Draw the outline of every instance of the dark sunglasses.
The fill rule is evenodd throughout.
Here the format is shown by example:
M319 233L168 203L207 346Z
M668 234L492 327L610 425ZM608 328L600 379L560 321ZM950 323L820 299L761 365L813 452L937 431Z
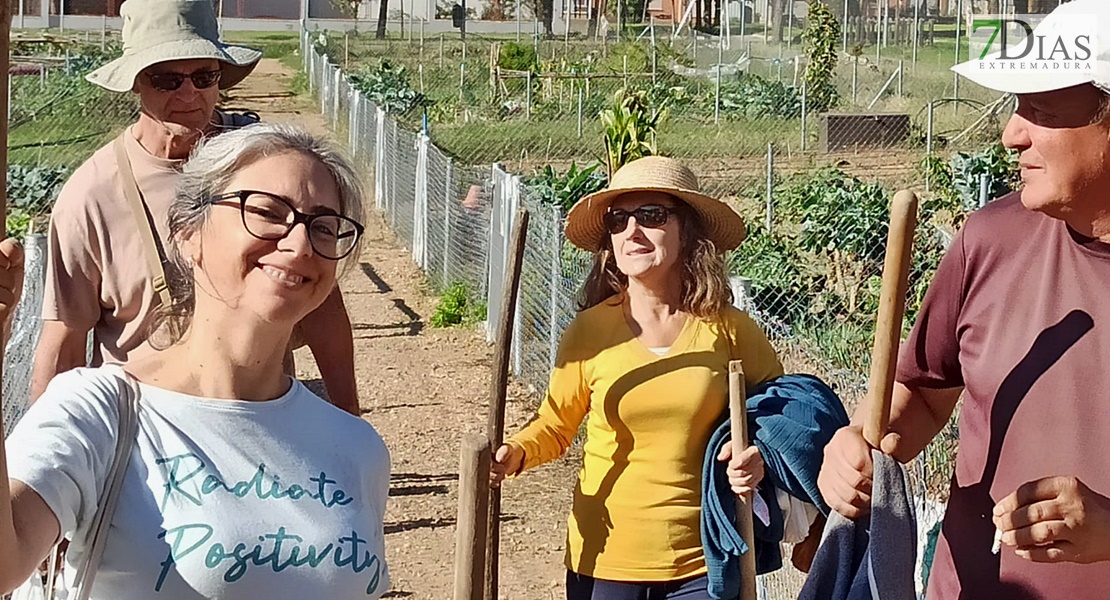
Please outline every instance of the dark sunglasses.
M221 78L222 72L219 68L215 70L197 71L189 74L175 73L146 73L153 88L161 92L169 92L178 90L183 84L186 78L190 79L195 89L207 89L217 84Z
M635 217L637 224L646 228L659 228L665 225L670 214L678 213L676 209L658 205L649 204L641 206L631 211L620 209L609 209L602 218L607 230L611 235L621 233L627 228L630 217Z

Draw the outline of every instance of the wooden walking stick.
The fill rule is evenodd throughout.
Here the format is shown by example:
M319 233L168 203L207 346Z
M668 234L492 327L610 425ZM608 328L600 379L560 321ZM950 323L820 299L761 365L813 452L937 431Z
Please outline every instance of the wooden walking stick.
M491 452L495 453L504 440L504 417L513 327L529 214L526 210L522 209L517 213L510 241L510 251L503 289L500 315L495 343L494 370L491 382L488 429ZM490 600L498 600L499 536L501 490L499 486L490 488L487 523L484 598Z
M0 81L0 115L7 115L10 78L10 41L11 19L11 2L0 3L0 67L4 75ZM5 191L3 196L4 200L0 205L0 223L6 224L7 206L7 197L8 135L9 127L7 118L0 118L0 189ZM0 380L2 380L2 373L3 353L5 344L0 344ZM6 238L6 226L0 233L0 239ZM0 418L0 436L3 435L3 422ZM7 478L5 472L2 486L7 486Z
M729 407L732 451L734 457L744 451L749 445L746 415L746 393L742 360L730 360L728 376L729 390ZM748 551L739 557L741 583L739 600L757 600L753 518L751 502L753 498L749 495L736 500L737 528L748 547Z
M460 454L459 489L459 504L456 525L455 575L453 600L482 600L484 591L482 584L485 569L489 491L490 453L489 439L485 436L471 432L463 437Z
M864 438L873 447L878 449L889 424L896 364L904 314L914 231L917 223L916 217L918 202L916 195L912 191L904 190L897 193L891 206L889 230L882 279L878 312L866 401L869 408L867 419L864 424Z

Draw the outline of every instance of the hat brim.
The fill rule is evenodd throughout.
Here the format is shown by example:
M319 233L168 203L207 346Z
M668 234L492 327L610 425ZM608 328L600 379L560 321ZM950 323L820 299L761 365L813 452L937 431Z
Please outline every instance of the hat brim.
M253 71L263 54L260 50L242 46L218 43L202 39L167 42L144 50L140 53L126 54L85 75L88 81L114 92L128 92L134 88L136 78L141 71L155 64L180 60L213 59L221 62L222 72L219 84L221 90L230 88L239 83Z
M1020 70L1012 71L996 71L982 68L983 63L999 58L997 53L984 60L969 60L951 67L953 71L969 80L986 88L1003 93L1020 94L1029 94L1046 92L1064 89L1088 83L1095 83L1094 75L1090 73L1078 73L1032 72Z
M638 187L602 190L585 196L572 206L567 216L565 235L572 244L586 251L595 252L601 248L604 237L608 234L604 225L604 215L616 197L633 192L645 191L665 193L683 201L696 211L701 219L708 237L720 252L736 249L746 236L746 228L743 218L724 202L697 191L663 187Z

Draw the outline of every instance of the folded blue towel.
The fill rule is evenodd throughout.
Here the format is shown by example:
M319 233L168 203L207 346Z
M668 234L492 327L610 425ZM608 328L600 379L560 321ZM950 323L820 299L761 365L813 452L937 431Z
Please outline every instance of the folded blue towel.
M782 561L779 547L783 534L782 518L775 496L776 487L804 501L811 502L826 515L830 512L816 485L823 457L823 449L836 431L850 422L840 398L819 379L810 375L786 375L761 385L751 392L746 405L750 437L761 452L767 472L759 491L772 510L772 523L765 527L756 519L755 526L757 572L762 574L781 567ZM735 498L727 482L726 464L715 460L722 446L731 441L730 422L726 419L713 433L707 448L703 465L701 535L707 564L710 596L717 599L732 599L739 595L739 556L750 550L736 530Z

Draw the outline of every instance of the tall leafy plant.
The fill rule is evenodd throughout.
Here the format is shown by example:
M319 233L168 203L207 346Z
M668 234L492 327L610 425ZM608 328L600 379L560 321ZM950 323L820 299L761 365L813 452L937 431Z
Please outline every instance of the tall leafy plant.
M642 157L657 154L655 136L658 125L664 116L665 110L657 110L653 113L647 93L642 91L632 92L622 89L616 93L613 104L608 108L601 111L600 116L604 128L605 164L610 178L622 165Z
M823 0L809 0L808 25L802 34L808 59L804 74L808 105L811 110L821 112L833 107L839 102L839 95L833 81L838 58L836 48L841 36L840 24Z

